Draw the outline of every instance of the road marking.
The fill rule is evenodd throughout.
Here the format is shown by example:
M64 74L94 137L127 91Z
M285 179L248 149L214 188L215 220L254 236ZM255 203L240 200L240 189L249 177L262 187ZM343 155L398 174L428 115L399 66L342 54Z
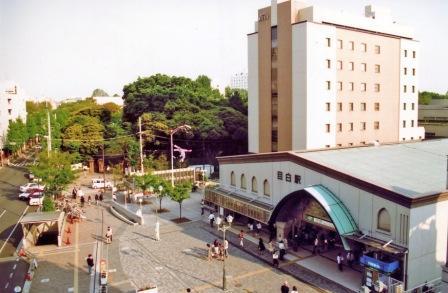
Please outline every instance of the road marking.
M77 293L78 291L78 277L79 253L78 245L79 235L79 227L77 222L75 225L75 247L74 266L74 292Z
M4 288L7 289L9 285L9 282L7 282Z
M14 264L13 269L14 271L16 269L17 265L18 264Z
M13 273L10 273L9 278L11 279L13 277Z
M46 279L41 279L41 283L47 283L51 280L48 278L44 278Z
M67 292L74 292L74 288L73 287L69 287L67 290Z
M109 269L108 271L109 273L113 273L117 271L116 269Z
M2 210L4 211L0 214L0 218L5 214L6 210Z
M21 216L17 222L13 229L9 235L0 249L0 255L2 251L8 242L10 238L14 232L22 218L23 218L29 207L28 205L25 210L23 212Z

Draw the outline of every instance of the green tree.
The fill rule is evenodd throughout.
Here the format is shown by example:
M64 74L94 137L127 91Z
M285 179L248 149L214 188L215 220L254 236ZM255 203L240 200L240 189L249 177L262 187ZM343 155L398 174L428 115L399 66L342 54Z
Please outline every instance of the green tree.
M108 93L101 89L98 88L96 89L92 92L91 97L98 97L109 96Z
M26 126L20 118L18 118L18 119L9 123L8 128L6 139L6 147L4 147L12 152L16 152L20 150L26 142L28 139L28 132Z
M424 91L423 92L419 92L419 104L425 105L429 105L431 102L433 100L448 99L448 94L439 94L434 92Z
M190 198L191 187L191 183L182 183L174 186L173 190L172 190L170 195L171 199L179 204L179 210L180 214L179 219L182 219L182 205L183 201L189 198Z
M123 168L121 164L114 164L116 165L112 165L111 169L113 181L114 186L118 185L115 183L120 182L121 182L124 176L123 172Z
M42 211L44 212L48 212L55 211L55 204L53 198L51 196L45 195L43 200L42 207Z
M40 178L45 185L45 191L46 195L60 195L65 188L76 178L74 171L71 169L72 157L69 153L64 152L52 151L49 156L44 152L40 153L37 165L30 168L30 169L36 177Z

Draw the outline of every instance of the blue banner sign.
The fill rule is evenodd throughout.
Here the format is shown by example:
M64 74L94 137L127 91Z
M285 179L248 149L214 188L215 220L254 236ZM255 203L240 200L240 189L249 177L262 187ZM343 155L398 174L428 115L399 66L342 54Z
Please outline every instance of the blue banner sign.
M360 259L360 263L365 266L367 266L386 273L391 273L395 271L399 267L399 263L398 261L388 262L384 262L369 256L365 255L363 255Z

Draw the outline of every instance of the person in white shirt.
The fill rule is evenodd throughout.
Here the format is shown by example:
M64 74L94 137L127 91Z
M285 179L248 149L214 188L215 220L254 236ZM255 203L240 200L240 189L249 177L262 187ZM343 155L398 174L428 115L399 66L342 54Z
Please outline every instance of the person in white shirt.
M224 257L228 257L228 252L229 244L227 240L228 239L225 239L223 245L224 253Z
M272 257L273 261L273 265L274 267L278 267L279 265L279 254L277 250L274 250Z
M338 253L337 258L337 263L339 271L343 272L341 271L343 271L343 266L342 261L343 263L344 258L343 258L341 253Z
M156 241L160 241L160 224L157 220L155 227L155 237Z
M210 214L208 217L208 218L210 222L210 225L213 229L213 224L215 220L215 216L211 211Z
M284 260L284 256L286 252L285 248L285 244L284 244L283 240L280 240L278 244L278 247L280 251L279 259L282 260Z
M262 227L262 226L260 222L257 222L256 227L256 232L258 236L261 231Z
M222 223L222 219L221 216L219 216L216 218L216 222L218 229L219 227Z

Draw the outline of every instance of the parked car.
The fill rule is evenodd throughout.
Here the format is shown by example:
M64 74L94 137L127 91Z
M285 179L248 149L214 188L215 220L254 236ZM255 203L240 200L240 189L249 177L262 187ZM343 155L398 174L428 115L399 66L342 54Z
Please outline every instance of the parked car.
M31 206L37 205L41 205L43 204L43 200L44 198L43 194L32 194L29 196L29 200L28 204Z
M28 183L24 185L20 186L20 188L19 188L21 192L28 192L29 189L44 189L45 187L45 185L41 185L37 183L31 182L33 183Z
M22 200L27 200L31 197L29 196L42 196L44 191L41 189L33 188L35 189L28 189L28 191L23 193L19 194L19 199Z
M104 181L104 179L100 178L93 178L91 182L91 186L93 189L104 188L104 187L109 188L113 188L113 183L109 181Z

